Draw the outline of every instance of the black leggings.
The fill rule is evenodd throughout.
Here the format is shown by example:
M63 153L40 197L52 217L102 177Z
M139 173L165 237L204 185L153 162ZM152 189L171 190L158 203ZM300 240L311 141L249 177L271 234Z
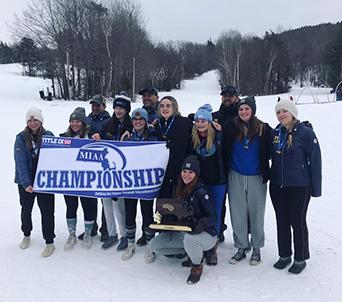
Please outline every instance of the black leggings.
M84 214L84 220L87 221L93 221L96 219L97 211L97 199L93 198L82 197L74 196L64 195L65 202L67 207L66 216L67 219L73 219L77 217L78 201L79 197L80 199Z

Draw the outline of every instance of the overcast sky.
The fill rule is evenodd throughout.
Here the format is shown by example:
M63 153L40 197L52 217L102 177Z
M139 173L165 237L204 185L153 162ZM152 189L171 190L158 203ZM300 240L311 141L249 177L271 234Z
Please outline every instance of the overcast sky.
M140 0L145 18L147 29L154 41L181 40L204 43L211 37L214 42L223 30L234 29L238 30L243 34L254 34L262 38L266 30L272 30L276 33L280 27L286 30L298 28L302 26L315 25L329 22L334 23L342 21L342 0L288 0L284 1L270 0L263 0L259 1L253 0L164 0ZM5 22L11 23L14 11L20 16L21 10L27 8L27 0L13 0L9 1L1 0L0 7L0 40L11 43L11 37Z

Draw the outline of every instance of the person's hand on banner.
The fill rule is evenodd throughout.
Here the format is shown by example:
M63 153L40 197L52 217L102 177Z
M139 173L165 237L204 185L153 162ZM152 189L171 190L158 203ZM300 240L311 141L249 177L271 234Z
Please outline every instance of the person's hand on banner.
M33 193L34 191L32 186L29 186L25 188L25 191L29 193Z
M98 140L99 142L101 138L100 137L99 133L94 133L96 134L92 135L92 139L93 139L98 142Z

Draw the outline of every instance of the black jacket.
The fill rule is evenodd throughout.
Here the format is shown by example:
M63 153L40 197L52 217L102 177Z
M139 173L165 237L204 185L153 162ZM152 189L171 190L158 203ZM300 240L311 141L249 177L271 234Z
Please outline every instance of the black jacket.
M189 154L190 139L192 128L192 122L188 118L180 116L175 116L174 120L166 135L164 135L166 131L172 120L171 116L166 123L164 117L160 117L159 122L156 123L155 128L157 136L159 141L166 141L168 147L170 151L170 156L164 181L172 181L175 186L177 183L178 176L180 173L181 166L184 160Z
M322 164L320 147L314 131L298 120L292 131L292 146L288 148L288 133L285 127L281 127L281 136L285 138L285 140L280 150L279 150L279 132L280 124L270 132L269 140L271 151L271 157L272 163L270 180L272 184L287 187L308 186L312 185L312 197L320 197L322 193Z
M212 156L206 157L198 154L194 148L192 138L191 139L190 149L193 154L197 156L200 162L200 171L201 169L200 177L202 181L203 181L205 185L211 185L226 184L227 179L224 167L223 154L223 131L216 131L215 139L216 151Z
M223 104L221 104L220 109L217 111L212 113L213 121L218 123L221 125L223 125L230 120L234 119L238 114L237 106L232 107L228 107Z
M270 176L269 161L270 156L269 151L269 147L268 142L269 134L272 128L267 124L269 123L264 123L263 131L261 136L257 138L259 138L259 157L261 168L261 174L263 179L263 183L265 183L269 180ZM223 133L224 139L223 150L225 166L226 172L228 175L231 156L232 147L239 133L239 129L234 119L227 122L223 127Z
M218 233L215 227L218 220L218 216L215 207L213 199L209 190L205 187L203 183L198 182L191 194L187 197L184 203L185 205L189 205L195 210L191 218L195 225L200 219L205 218L207 223L206 226L205 231L211 235L215 237Z

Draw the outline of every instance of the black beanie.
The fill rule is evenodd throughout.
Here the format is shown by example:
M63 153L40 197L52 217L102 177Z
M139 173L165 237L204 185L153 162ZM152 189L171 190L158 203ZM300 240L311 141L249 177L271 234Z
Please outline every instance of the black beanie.
M188 156L187 156L182 165L181 170L189 170L193 171L199 178L200 172L200 163L198 159L195 155L190 155Z
M87 125L86 120L85 109L81 107L77 107L71 115L70 114L69 123L72 120L78 120L82 122L83 124Z
M237 109L239 110L239 107L244 104L248 105L252 110L254 113L255 115L256 113L256 102L254 96L250 96L240 100L237 105Z
M125 91L121 91L119 95L116 95L113 104L113 110L116 106L124 108L127 112L128 113L130 112L131 108L131 97L130 99Z

